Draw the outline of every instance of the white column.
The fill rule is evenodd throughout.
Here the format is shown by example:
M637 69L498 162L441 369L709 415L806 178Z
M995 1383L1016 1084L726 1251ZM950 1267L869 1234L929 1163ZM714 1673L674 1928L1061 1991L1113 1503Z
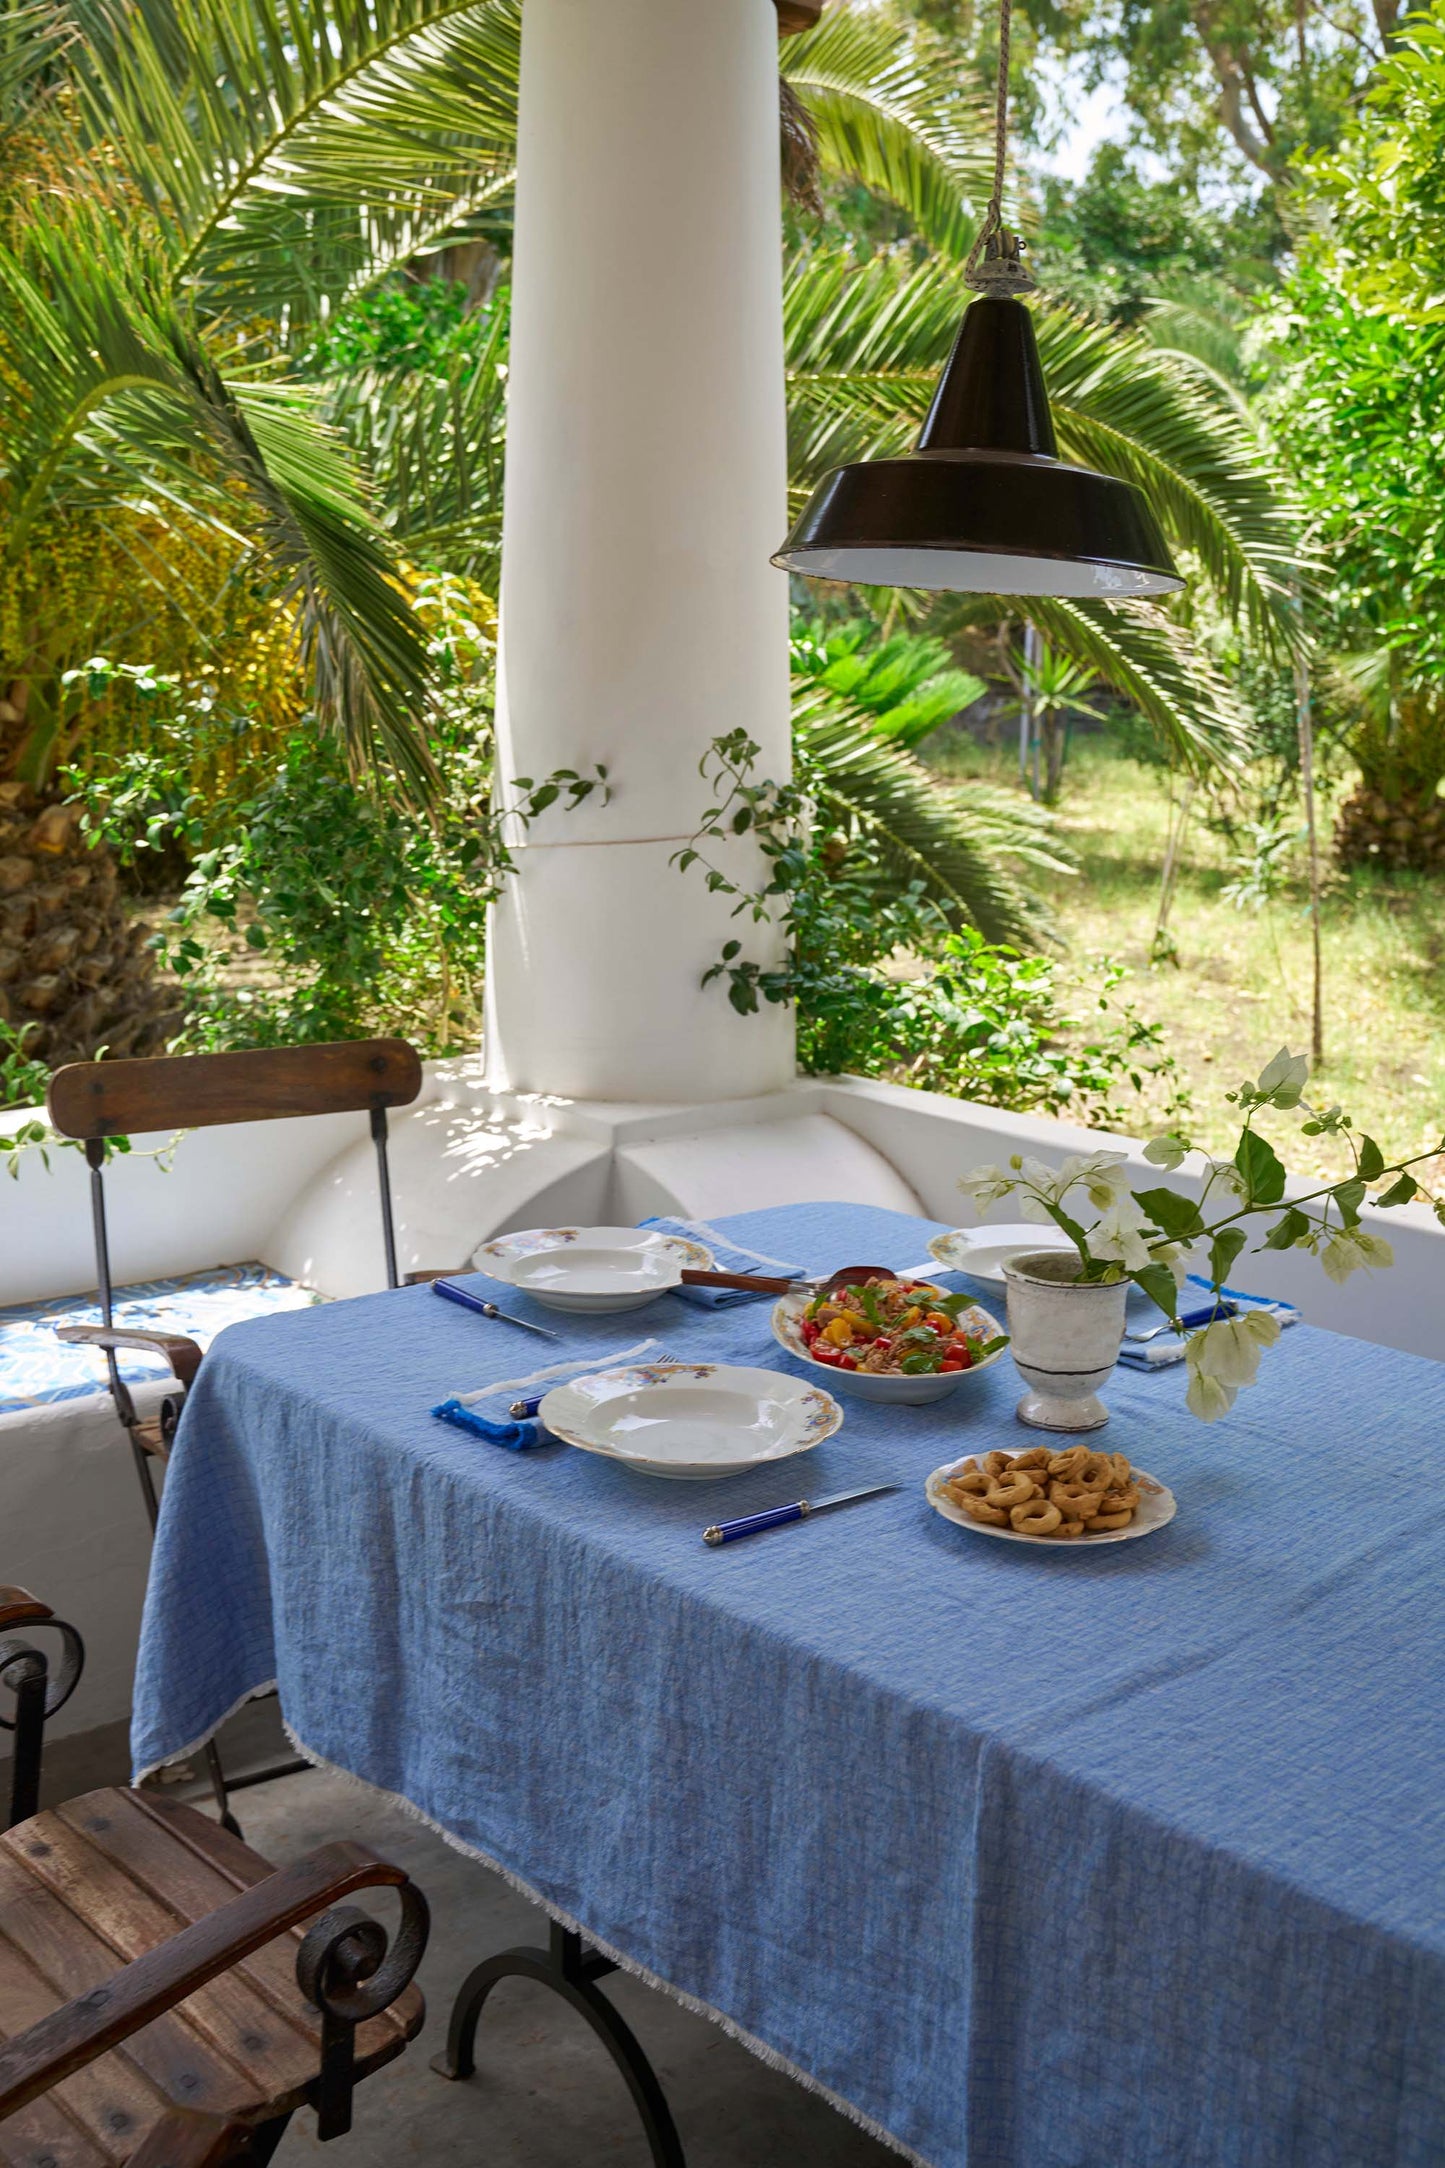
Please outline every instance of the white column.
M614 785L610 804L544 814L517 853L520 869L494 916L488 966L488 1071L495 1085L585 1099L701 1101L774 1090L793 1075L791 1012L738 1017L720 986L698 983L729 934L742 933L752 955L770 953L707 892L698 868L681 876L667 861L696 828L707 794L697 766L711 740L742 725L762 747L759 775L785 776L789 759L786 576L767 562L786 527L777 42L774 0L526 0L523 35L498 722L498 779L606 762Z

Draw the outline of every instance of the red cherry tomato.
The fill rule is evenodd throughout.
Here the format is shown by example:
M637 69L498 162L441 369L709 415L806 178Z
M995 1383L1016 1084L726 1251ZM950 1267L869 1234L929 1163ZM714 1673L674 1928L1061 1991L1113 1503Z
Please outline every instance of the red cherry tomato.
M956 1357L945 1357L940 1365L940 1371L945 1372L959 1372L967 1366Z

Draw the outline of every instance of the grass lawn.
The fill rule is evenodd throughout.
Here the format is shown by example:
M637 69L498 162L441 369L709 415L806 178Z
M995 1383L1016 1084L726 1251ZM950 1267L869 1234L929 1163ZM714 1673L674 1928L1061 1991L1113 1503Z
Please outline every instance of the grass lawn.
M1295 852L1280 899L1241 910L1220 894L1239 868L1227 841L1204 826L1199 797L1185 835L1170 925L1179 963L1150 964L1169 814L1165 775L1122 755L1105 737L1077 743L1064 778L1059 831L1080 862L1077 877L1049 877L1045 885L1067 947L1066 970L1087 990L1107 957L1127 969L1118 993L1159 1025L1191 1088L1196 1140L1218 1154L1233 1151L1235 1124L1224 1094L1257 1071L1282 1043L1309 1051L1311 958L1304 851ZM1445 881L1415 876L1332 872L1323 911L1325 1062L1310 1096L1343 1105L1392 1158L1437 1144L1445 1130ZM926 755L948 779L1017 779L1014 763L965 737L939 737ZM1339 1152L1293 1133L1291 1116L1275 1116L1272 1130L1292 1171L1334 1174L1344 1167Z

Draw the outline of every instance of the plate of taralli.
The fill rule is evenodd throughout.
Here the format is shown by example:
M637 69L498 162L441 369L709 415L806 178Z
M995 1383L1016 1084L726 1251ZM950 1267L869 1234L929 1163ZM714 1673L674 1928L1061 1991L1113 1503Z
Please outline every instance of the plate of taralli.
M1057 1550L1073 1550L1135 1540L1167 1524L1176 1512L1176 1500L1167 1488L1131 1464L1123 1454L1102 1452L1082 1445L1063 1447L1036 1445L1014 1455L997 1450L966 1458L933 1471L925 1485L928 1502L946 1519L982 1534Z

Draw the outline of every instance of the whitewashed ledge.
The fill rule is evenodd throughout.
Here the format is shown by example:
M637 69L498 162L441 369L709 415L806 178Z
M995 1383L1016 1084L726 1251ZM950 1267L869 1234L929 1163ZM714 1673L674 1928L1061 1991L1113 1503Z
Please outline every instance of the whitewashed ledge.
M874 1203L955 1223L972 1217L954 1187L960 1172L1023 1151L1054 1163L1079 1150L1119 1148L1136 1162L1140 1181L1198 1193L1188 1167L1161 1178L1129 1138L861 1079L803 1079L781 1092L699 1106L582 1103L494 1092L473 1063L431 1063L419 1103L392 1118L392 1161L402 1267L460 1267L480 1240L513 1227L574 1221L629 1222L662 1211L707 1219L759 1206L825 1198ZM372 1149L361 1117L340 1116L218 1128L182 1137L169 1172L142 1156L116 1159L107 1175L115 1277L121 1283L257 1259L338 1297L384 1284ZM102 1656L83 1696L60 1716L58 1730L96 1727L124 1718L149 1543L124 1437L100 1396L0 1417L0 1579L37 1587ZM1363 1215L1395 1245L1396 1267L1335 1286L1304 1253L1242 1257L1234 1282L1295 1300L1312 1323L1445 1360L1445 1234L1426 1208ZM29 1154L14 1182L0 1174L0 1304L30 1301L94 1286L86 1167L76 1151L57 1151L48 1171ZM12 1129L30 1117L24 1111L0 1117Z

